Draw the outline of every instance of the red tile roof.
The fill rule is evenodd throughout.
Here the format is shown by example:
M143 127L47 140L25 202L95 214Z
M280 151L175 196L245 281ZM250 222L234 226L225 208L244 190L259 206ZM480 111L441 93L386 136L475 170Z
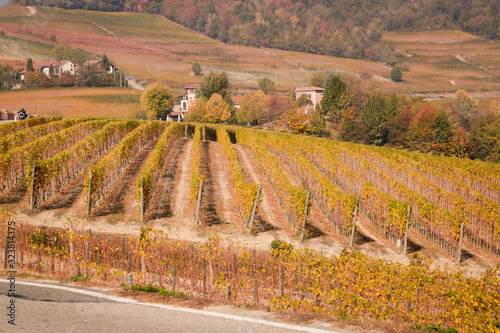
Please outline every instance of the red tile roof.
M231 96L231 98L233 102L233 103L238 104L242 102L240 101L242 101L244 97L243 95L238 95L240 96Z
M185 86L185 89L192 88L200 88L200 85L196 83L192 83L194 84L189 84Z
M313 91L322 91L326 90L324 88L316 87L302 87L300 88L296 88L296 92L300 92Z

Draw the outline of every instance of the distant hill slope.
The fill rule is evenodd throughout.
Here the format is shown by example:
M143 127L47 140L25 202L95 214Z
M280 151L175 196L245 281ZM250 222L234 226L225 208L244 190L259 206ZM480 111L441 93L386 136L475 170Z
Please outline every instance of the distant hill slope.
M54 6L70 9L83 9L103 11L129 11L162 14L176 22L216 39L233 44L252 46L258 46L359 59L367 59L394 64L397 60L390 46L381 40L382 31L407 31L434 29L458 29L491 39L500 39L500 6L497 0L413 0L409 1L379 0L369 1L347 0L271 0L267 1L255 0L236 1L226 0L200 0L196 1L172 0L10 0L14 3Z
M193 75L191 69L194 62L199 63L205 72L213 69L226 71L235 87L244 90L257 87L258 80L266 76L272 79L281 90L306 85L314 74L339 73L355 78L364 77L363 84L370 89L408 93L439 93L443 95L453 95L456 90L500 91L500 77L491 73L500 73L500 43L492 43L463 32L453 30L416 33L385 33L381 38L392 43L400 55L399 61L409 70L404 72L402 82L396 83L390 80L390 67L379 62L350 59L265 48L258 48L225 44L184 27L161 16L144 13L106 12L75 10L36 6L37 13L27 17L23 7L10 7L0 7L0 31L4 31L6 35L0 43L0 62L7 59L25 61L30 57L36 60L47 60L57 56L56 51L77 50L75 56L107 55L121 71L140 79L161 80L169 84L172 88L181 90L185 84L199 81L202 77ZM467 59L471 64L465 63L459 59ZM55 42L50 39L53 34L56 38Z

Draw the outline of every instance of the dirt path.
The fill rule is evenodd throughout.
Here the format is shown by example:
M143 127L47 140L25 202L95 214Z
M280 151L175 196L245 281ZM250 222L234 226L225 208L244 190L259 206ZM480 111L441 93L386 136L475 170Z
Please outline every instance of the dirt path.
M27 15L25 16L33 16L37 13L37 9L34 7L30 6L26 6L26 7L29 11L30 13Z
M159 219L171 216L172 212L171 201L172 191L171 191L177 171L178 158L182 151L182 149L186 142L184 139L178 138L177 137L167 149L165 156L164 166L156 188L151 199L150 206L146 214L145 219L147 221L151 219Z
M177 172L174 178L174 190L172 196L172 204L171 202L173 216L182 219L187 223L191 223L192 213L192 209L190 209L190 186L192 162L193 140L188 140L184 146L178 158Z
M210 167L211 179L213 183L213 193L206 193L213 196L212 200L215 204L215 209L218 217L221 223L240 225L238 207L236 199L236 195L228 173L229 167L225 158L222 153L222 148L219 143L210 141L208 144L208 151L210 158Z
M136 221L140 221L140 213L136 199L136 186L137 176L144 166L147 158L154 148L158 140L156 139L149 143L139 151L125 169L118 179L111 188L104 199L102 204L93 209L92 216L101 216L117 214L124 214L129 220Z
M262 232L281 229L283 230L290 229L288 225L285 222L285 216L281 210L274 194L269 184L261 173L255 160L251 152L238 144L234 144L233 146L237 153L238 159L244 175L247 181L263 185L262 186L262 200L258 207L256 222L256 228L258 232Z

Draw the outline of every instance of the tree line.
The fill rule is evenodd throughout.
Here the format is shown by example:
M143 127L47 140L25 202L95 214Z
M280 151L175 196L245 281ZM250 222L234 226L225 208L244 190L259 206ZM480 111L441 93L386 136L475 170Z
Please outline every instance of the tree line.
M374 91L366 91L357 80L337 75L317 75L312 77L308 84L325 88L324 95L320 103L314 108L307 94L296 98L294 87L284 94L278 94L273 90L266 89L275 85L267 77L260 80L260 90L242 96L238 106L234 107L231 97L231 85L226 73L210 72L202 79L196 103L188 109L187 120L193 122L228 123L269 128L289 131L294 133L329 136L334 139L372 145L393 147L462 158L471 158L500 163L500 101L493 101L489 107L480 108L477 100L465 91L458 91L455 98L443 107L437 107L419 97L410 97L394 93L386 94ZM168 88L155 85L148 88L141 98L143 108L150 118L164 119L173 108L173 96Z

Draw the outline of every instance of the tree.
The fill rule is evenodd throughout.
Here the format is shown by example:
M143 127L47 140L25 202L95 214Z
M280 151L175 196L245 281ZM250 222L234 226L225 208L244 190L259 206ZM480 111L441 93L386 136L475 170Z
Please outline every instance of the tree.
M462 124L467 130L470 130L471 124L475 122L475 118L477 117L477 112L479 108L479 104L477 100L471 96L465 91L457 91L456 95L457 97L457 104L459 116L461 118Z
M326 82L328 78L328 74L324 73L316 73L308 80L308 84L311 86L316 87L325 88L325 82Z
M270 79L267 77L263 77L265 78L261 78L258 82L258 85L261 91L262 91L267 95L270 93L274 92L276 90L276 86L274 82Z
M309 128L312 134L320 136L323 136L327 134L326 129L326 123L323 115L319 107L319 105L317 105L317 106L312 114L309 119Z
M230 84L229 78L225 72L219 73L212 71L204 77L200 84L199 96L207 101L211 98L213 94L218 94L225 100L228 105L232 106L232 102L230 97L231 93Z
M168 88L159 84L153 84L148 87L142 94L140 99L142 108L150 119L164 119L172 110L173 105L172 94Z
M258 124L263 122L264 117L267 107L267 101L266 96L263 91L260 90L252 95L245 95L238 110L236 110L235 117L236 115L236 120L239 124L254 125Z
M347 94L347 85L338 74L330 77L327 81L327 84L323 98L321 102L321 109L325 115L330 115L334 118L334 122L338 122L340 118L340 111L345 108L349 106L349 100Z
M186 116L186 120L189 122L204 122L207 112L207 106L206 102L202 99L198 99L194 105L190 107L188 112Z
M110 71L112 63L111 65L111 63L109 59L105 53L102 58L102 65L104 69L108 72Z
M388 118L387 114L386 103L384 96L380 93L376 93L371 96L362 111L362 122L367 129L367 136L368 144L382 145L386 142L387 136L385 129L385 124Z
M213 123L226 122L231 116L228 105L218 93L214 93L207 103L206 108L206 116L204 117L205 121Z
M392 81L396 82L400 82L402 81L403 73L401 67L397 66L395 68L394 66L391 70L390 76Z
M57 39L55 35L51 35L49 39L49 40L53 42L57 42Z
M200 65L196 62L195 63L194 62L192 66L192 70L194 74L195 75L201 75L202 73L202 69Z
M30 58L27 60L26 73L31 72L35 71L34 70L33 62L31 58Z

